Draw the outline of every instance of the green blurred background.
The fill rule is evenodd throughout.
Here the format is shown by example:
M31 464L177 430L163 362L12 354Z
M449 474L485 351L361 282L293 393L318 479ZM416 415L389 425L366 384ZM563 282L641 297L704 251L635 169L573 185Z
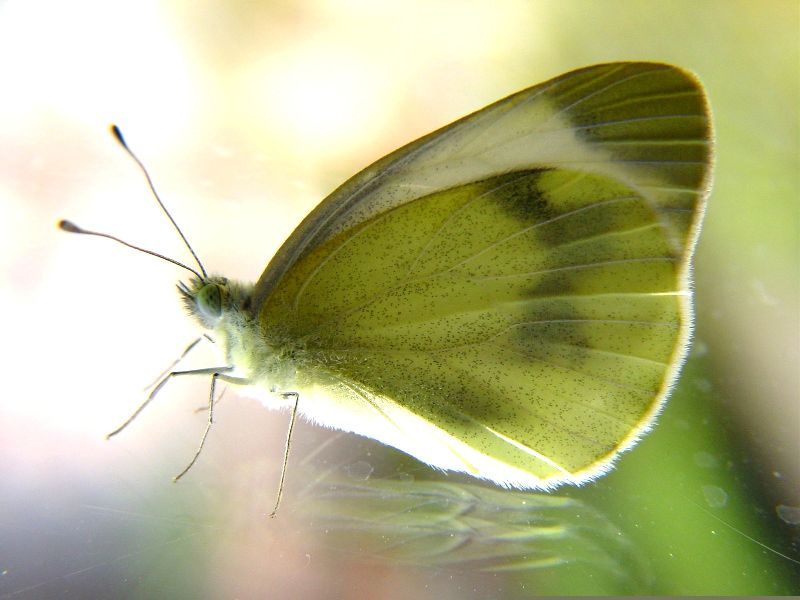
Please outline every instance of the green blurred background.
M472 1L468 0L212 2L6 1L0 4L0 271L6 343L4 392L0 398L0 453L5 481L0 491L0 598L168 597L173 598L513 598L540 593L800 594L800 167L800 4L796 1ZM298 429L284 511L273 522L263 518L275 491L286 418L229 391L199 465L177 486L169 481L193 454L205 416L191 413L207 394L205 382L178 382L130 430L109 444L101 438L136 406L142 389L195 335L173 292L177 269L100 242L60 235L53 225L62 216L180 258L186 254L149 197L140 176L107 134L108 123L117 121L150 169L166 201L211 270L250 280L257 277L270 256L305 214L343 179L400 145L519 89L581 66L616 59L671 62L698 73L710 96L716 129L715 183L695 261L696 336L684 373L657 427L606 477L582 488L562 488L552 495L575 503L559 509L552 532L599 531L598 538L553 536L556 560L521 570L477 569L467 562L420 559L422 566L376 559L365 537L342 541L333 533L353 530L353 521L315 512L319 486L338 474L368 481L379 464L402 481L438 478L408 461L386 462L394 453L350 436L334 439L348 451L313 451L332 435L305 424Z

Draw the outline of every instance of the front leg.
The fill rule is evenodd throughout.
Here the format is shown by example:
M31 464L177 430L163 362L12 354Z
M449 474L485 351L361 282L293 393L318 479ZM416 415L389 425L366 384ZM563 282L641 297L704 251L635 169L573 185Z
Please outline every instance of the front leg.
M249 383L249 379L222 374L219 369L198 369L200 370L171 372L170 375L205 374L211 373L211 381L208 408L208 420L197 449L193 457L184 469L177 475L173 478L173 482L177 482L181 477L187 473L197 460L202 450L213 421L213 413L215 401L215 391L217 378L229 383L241 385L245 385ZM230 371L233 367L226 367Z
M206 374L215 375L230 383L243 384L249 383L249 380L226 375L224 373L232 371L234 367L230 366L225 366L221 367L209 368L180 371L172 371L163 376L158 382L145 400L124 423L108 434L105 439L109 439L122 431L136 418L153 399L172 377L184 375L202 375Z
M209 418L197 450L188 465L177 475L172 480L176 482L194 465L201 452L213 421L213 410L216 382L218 378L231 384L245 385L250 383L249 379L232 376L225 373L233 370L232 366L218 367L179 371L172 371L163 376L157 383L146 399L122 425L107 435L105 439L109 439L123 430L134 420L155 397L172 377L187 375L211 375L211 382L209 398Z

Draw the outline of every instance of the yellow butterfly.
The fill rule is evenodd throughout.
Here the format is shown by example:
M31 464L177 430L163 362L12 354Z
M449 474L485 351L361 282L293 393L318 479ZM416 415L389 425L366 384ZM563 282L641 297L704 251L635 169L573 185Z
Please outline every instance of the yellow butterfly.
M254 285L200 272L179 287L187 308L223 348L227 367L200 371L245 387L275 406L289 406L315 423L373 438L401 450L438 469L463 472L504 486L541 489L589 480L608 470L615 458L653 425L686 355L691 325L690 261L709 189L712 146L709 108L701 84L686 71L664 64L634 62L604 64L576 70L508 97L395 151L347 181L312 211L287 240Z

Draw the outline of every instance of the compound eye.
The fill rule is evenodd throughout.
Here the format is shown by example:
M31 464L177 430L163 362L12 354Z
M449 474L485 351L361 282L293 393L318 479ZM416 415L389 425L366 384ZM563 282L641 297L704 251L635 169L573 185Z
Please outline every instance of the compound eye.
M203 286L196 294L196 303L201 313L205 316L215 318L220 317L222 310L222 300L220 287L216 284L211 283Z

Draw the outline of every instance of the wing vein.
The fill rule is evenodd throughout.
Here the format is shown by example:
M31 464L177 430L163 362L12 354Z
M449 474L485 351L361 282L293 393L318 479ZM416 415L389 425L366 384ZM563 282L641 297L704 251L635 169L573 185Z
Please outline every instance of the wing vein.
M562 219L571 217L594 208L611 205L633 200L639 200L638 196L624 196L583 206L579 208L557 216L534 224L523 228L496 241L483 248L474 254L456 263L444 272L451 272L457 268L473 260L499 246L511 240L541 227L557 222ZM569 242L570 243L591 239L597 236L588 236L584 238L578 238ZM552 247L561 247L560 243Z
M503 188L511 185L523 177L528 175L530 171L522 171L519 176L509 181L504 182L485 192L476 196L448 217L442 225L433 232L425 244L406 271L406 279L398 285L405 285L405 281L409 279L408 275L413 272L420 258L424 256L435 240L456 218L471 208L477 201L497 192Z
M545 360L539 357L526 354L515 349L499 345L489 342L489 344L503 350L519 356L527 360L532 360L539 363L562 370L567 371L599 381L621 389L655 395L655 391L644 387L631 384L628 384L592 373L565 366Z
M571 430L544 417L538 412L533 409L528 404L520 403L517 407L521 409L539 421L547 424L554 429L563 431L567 433L594 444L602 444L602 442L587 435ZM490 391L493 389L486 380L476 380L474 372L445 358L445 359L452 369L462 374L465 381L471 381L474 385L478 385ZM467 418L471 421L479 425L494 435L498 437L496 432L489 426L473 417L462 410L458 410L458 414ZM504 439L505 442L508 443L508 439Z
M666 262L677 263L677 258L666 256L659 256L657 257L646 257L638 258L620 259L566 266L527 272L504 275L475 277L470 280L475 281L482 281L508 279L518 277L526 277L549 274L560 272L621 264L643 262Z

